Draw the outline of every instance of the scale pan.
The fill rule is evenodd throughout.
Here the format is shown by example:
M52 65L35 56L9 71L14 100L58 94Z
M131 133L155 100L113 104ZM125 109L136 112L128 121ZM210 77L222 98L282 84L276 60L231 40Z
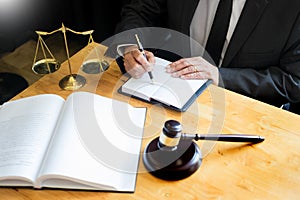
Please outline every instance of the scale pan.
M83 63L81 67L82 71L83 71L88 74L95 74L100 73L105 71L109 68L109 64L110 65L108 61L104 60L95 59L91 59Z
M60 68L60 65L55 59L51 58L45 58L47 59L42 59L36 62L32 67L32 71L37 74L47 74L52 73L56 71Z

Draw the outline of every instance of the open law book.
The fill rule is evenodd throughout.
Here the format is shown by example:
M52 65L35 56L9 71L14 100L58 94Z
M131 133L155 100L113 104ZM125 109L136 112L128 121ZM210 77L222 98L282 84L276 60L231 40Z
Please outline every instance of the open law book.
M139 99L153 103L159 103L165 106L178 111L186 111L189 107L203 91L212 82L209 80L185 80L178 78L173 78L170 74L165 72L165 68L170 62L162 58L156 57L156 62L152 72L154 79L154 83L151 82L149 77L146 72L141 78L137 79L131 78L123 84L119 90L119 92Z
M27 186L37 188L47 187L52 188L95 190L126 192L134 192L136 180L146 109L142 108L135 108L126 103L114 100L94 94L85 92L77 92L72 94L65 100L58 95L46 94L29 97L5 103L0 109L0 186Z

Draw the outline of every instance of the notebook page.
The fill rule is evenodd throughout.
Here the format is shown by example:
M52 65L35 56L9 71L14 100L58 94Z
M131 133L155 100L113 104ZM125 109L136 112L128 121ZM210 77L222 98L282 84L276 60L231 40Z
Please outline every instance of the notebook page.
M166 81L164 85L157 90L153 95L152 98L164 103L168 105L171 105L177 108L181 109L201 86L206 83L207 80L185 80L178 78L173 78L171 77Z
M156 57L156 62L154 66L153 65L153 69L152 73L154 78L154 84L150 79L148 73L144 73L142 77L137 79L133 78L130 78L122 87L122 92L136 96L149 101L155 92L170 78L169 74L165 73L165 68L170 62L166 60L159 58Z
M164 67L156 68L155 70L156 74L160 74L160 77L163 77L159 83L162 86L152 94L152 98L157 100L168 105L171 105L177 108L182 108L185 104L193 95L207 80L184 80L180 78L176 78L172 77L169 73L166 73L164 69L166 65L170 63L170 62L160 58L156 58L158 64L159 64ZM156 82L156 78L154 75L155 79L155 83Z

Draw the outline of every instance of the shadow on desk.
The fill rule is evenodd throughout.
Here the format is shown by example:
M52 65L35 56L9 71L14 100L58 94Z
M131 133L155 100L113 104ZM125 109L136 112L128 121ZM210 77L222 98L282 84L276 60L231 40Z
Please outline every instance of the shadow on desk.
M294 113L300 115L300 103L291 103L290 106L289 111Z
M13 73L6 72L2 72L1 74L0 72L0 105L1 105L12 98L13 97L29 86L28 82L21 76L17 74Z
M300 115L300 103L287 103L282 106L283 109L299 115Z

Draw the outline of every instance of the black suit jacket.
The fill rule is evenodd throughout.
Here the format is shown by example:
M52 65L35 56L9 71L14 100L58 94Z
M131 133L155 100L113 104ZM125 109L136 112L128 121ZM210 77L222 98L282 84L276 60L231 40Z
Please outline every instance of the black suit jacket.
M247 0L225 55L222 66L219 70L225 88L257 99L275 105L280 105L287 102L300 102L300 0ZM166 27L183 33L189 35L190 24L199 0L132 0L132 3L124 7L122 11L122 21L117 25L116 32L127 30L132 28L153 26Z

